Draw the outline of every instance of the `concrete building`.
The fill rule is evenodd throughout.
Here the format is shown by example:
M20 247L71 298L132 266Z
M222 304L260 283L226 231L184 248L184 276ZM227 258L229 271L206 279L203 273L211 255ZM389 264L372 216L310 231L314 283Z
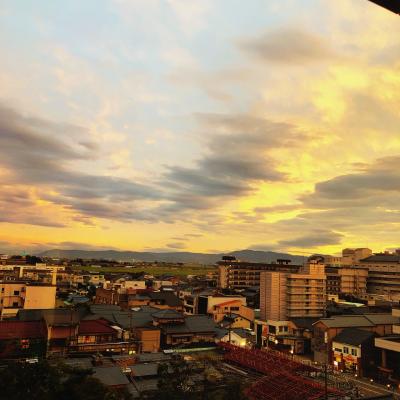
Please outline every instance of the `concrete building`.
M301 265L291 265L289 260L277 260L277 263L255 263L238 261L233 257L224 257L229 258L218 262L218 286L221 288L239 289L252 287L260 285L260 273L268 271L295 273L300 269Z
M355 328L372 332L377 336L391 335L393 332L393 325L399 323L400 318L391 314L377 314L349 315L344 315L327 318L323 318L313 324L313 338L312 342L314 354L314 360L323 363L327 361L332 364L333 355L331 351L334 338L346 328Z
M269 320L282 321L297 317L320 317L324 315L326 303L325 297L326 277L324 269L324 265L316 263L310 263L300 269L298 273L272 272L265 272L261 273L260 288L260 316L262 320Z
M368 248L358 248L354 249L350 248L347 248L342 250L342 265L344 265L351 266L356 264L361 260L366 258L372 255L372 250Z
M356 265L368 269L367 292L373 294L384 295L388 300L400 301L400 252L399 250L394 253L385 253L375 254L363 259L359 260Z
M1 318L14 317L20 309L50 309L55 308L56 300L56 287L55 285L21 281L0 281L0 314Z
M346 294L358 296L364 295L367 291L368 268L357 268L344 266L340 267L334 267L330 266L325 268L326 274L326 290L327 294L332 295Z
M333 369L337 371L344 371L356 374L361 377L368 376L368 372L377 365L377 353L374 347L374 332L355 328L345 328L332 340Z

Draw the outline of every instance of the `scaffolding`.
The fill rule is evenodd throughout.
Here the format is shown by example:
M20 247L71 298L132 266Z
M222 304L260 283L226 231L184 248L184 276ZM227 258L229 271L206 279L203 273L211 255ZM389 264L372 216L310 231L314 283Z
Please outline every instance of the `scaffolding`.
M344 394L335 389L325 387L311 378L322 372L313 366L301 363L293 359L289 356L272 350L248 349L235 346L228 343L219 343L224 352L224 359L229 362L234 363L243 367L257 372L264 375L246 390L246 395L251 400L312 400L334 398L342 398Z

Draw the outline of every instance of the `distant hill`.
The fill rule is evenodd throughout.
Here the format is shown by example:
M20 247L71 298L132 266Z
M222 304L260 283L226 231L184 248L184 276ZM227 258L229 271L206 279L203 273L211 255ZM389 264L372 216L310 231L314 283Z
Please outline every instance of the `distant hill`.
M96 251L90 250L74 250L52 249L43 252L37 255L41 257L59 258L76 259L74 258L91 259L103 259L128 262L133 260L137 261L152 262L156 261L176 263L177 262L188 263L213 264L220 260L225 255L231 255L242 261L257 262L271 262L282 258L291 260L293 264L300 264L304 262L304 257L289 254L266 251L244 250L227 253L216 253L218 254L206 253L178 252L159 252L161 253L151 252L119 251L113 250Z

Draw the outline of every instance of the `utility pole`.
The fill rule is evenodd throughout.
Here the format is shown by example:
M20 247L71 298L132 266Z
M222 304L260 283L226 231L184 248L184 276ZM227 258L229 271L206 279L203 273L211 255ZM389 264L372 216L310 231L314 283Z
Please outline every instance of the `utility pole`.
M327 362L325 362L324 367L324 399L327 400L328 400L328 369Z
M232 322L231 317L232 319L231 314L232 316L231 310L231 306L229 309L229 319L230 321L228 327L229 343L230 345L231 343L231 338Z

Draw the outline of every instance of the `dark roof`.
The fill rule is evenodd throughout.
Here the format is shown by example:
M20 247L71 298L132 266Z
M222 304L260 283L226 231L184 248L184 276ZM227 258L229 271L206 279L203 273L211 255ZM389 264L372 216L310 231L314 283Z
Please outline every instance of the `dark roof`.
M391 263L400 263L400 254L389 254L381 253L379 254L375 254L359 261L363 262L361 263L386 263L384 262Z
M161 310L156 312L152 314L153 317L157 319L180 319L184 318L183 314L171 309L167 309L165 310Z
M363 330L354 328L345 328L337 335L333 339L334 342L356 346L358 346L367 341L371 339L375 336L373 332Z
M133 376L140 377L157 376L158 374L158 368L159 364L155 363L147 363L145 364L137 364L130 366L131 371Z
M313 328L313 326L312 325L320 319L318 318L308 317L305 317L301 318L290 318L290 320L296 327L305 329L312 330Z
M96 315L96 319L100 317L120 326L125 329L134 328L145 327L153 323L153 319L152 314L161 310L154 307L144 306L135 308L131 311L121 311L120 307L111 306L109 307L104 306L100 307L97 305L90 307L90 311ZM86 319L93 319L93 315L83 318Z
M205 315L190 315L185 317L184 323L180 324L172 324L164 325L160 326L163 332L168 333L204 333L215 332L216 325L212 318Z
M43 339L47 337L45 327L43 321L0 321L0 339L34 339L43 338Z
M391 314L387 314L371 313L373 314L353 315L344 315L336 316L329 318L323 318L318 321L322 322L329 328L342 327L340 328L353 327L353 328L360 327L372 327L378 325L392 325L400 322L400 317L396 317Z
M164 292L152 292L148 293L149 297L153 300L159 300L163 302L165 304L173 307L180 306L184 303L172 292L168 291Z
M121 386L130 384L127 378L123 373L120 368L112 366L113 367L98 367L94 368L94 372L93 377L99 379L104 385L109 386Z
M18 320L23 321L38 321L44 319L47 325L53 326L76 325L79 321L85 312L83 309L79 310L76 310L64 308L60 308L56 309L51 309L29 310L19 310L17 316Z
M78 332L79 335L86 335L107 334L114 334L117 332L112 328L110 327L108 322L102 319L97 319L99 320L82 320L79 325Z

